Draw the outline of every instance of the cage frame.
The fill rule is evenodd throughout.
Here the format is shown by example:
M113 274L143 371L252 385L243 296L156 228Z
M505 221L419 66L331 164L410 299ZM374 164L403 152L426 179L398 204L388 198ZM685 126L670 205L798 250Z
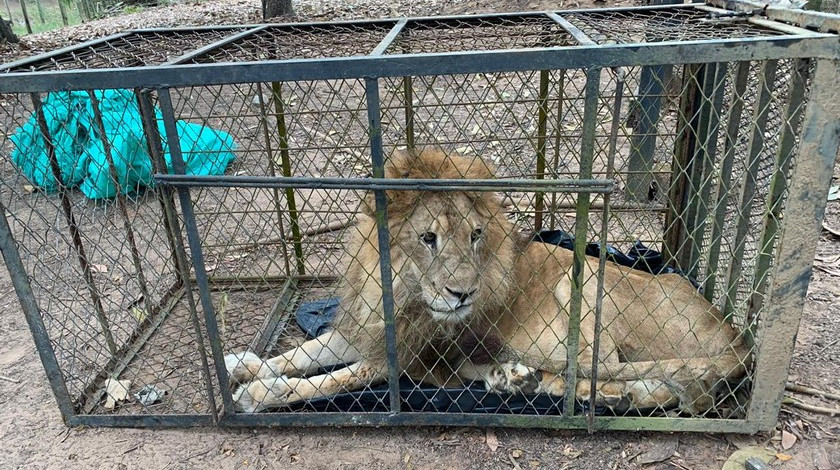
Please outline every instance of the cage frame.
M562 191L610 193L613 184L610 179L535 180L427 181L385 180L379 95L379 83L382 78L583 68L589 72L584 108L592 108L598 97L596 72L628 66L659 67L674 64L705 64L786 59L811 59L816 63L795 166L786 185L792 197L787 199L786 215L770 255L778 263L770 283L762 332L762 349L757 357L751 403L745 419L618 417L574 415L568 408L562 416L533 416L454 413L400 412L395 349L393 298L389 297L391 277L389 250L380 250L389 362L391 411L384 413L291 413L247 414L235 412L229 388L206 381L211 414L103 416L76 412L10 228L4 207L0 207L0 245L64 422L71 426L121 426L144 427L223 426L425 425L534 427L603 430L645 430L752 433L773 428L777 417L808 284L840 133L840 103L831 100L840 93L840 46L836 34L840 29L840 17L764 6L743 0L710 0L710 5L688 4L582 10L588 12L651 11L679 8L723 12L748 12L753 23L781 32L780 36L604 45L596 43L563 17L579 10L410 18L328 23L362 25L391 25L390 30L368 56L205 64L189 64L198 56L271 27L321 27L324 23L142 29L125 32L0 66L0 93L29 93L38 109L40 92L121 88L135 89L142 109L151 107L151 94L158 96L176 174L154 174L180 278L171 295L196 303L192 293L194 282L205 318L191 318L196 332L204 323L210 350L200 347L205 369L208 355L215 358L217 382L227 383L219 333L189 189L218 186L265 187L276 189L337 187L374 190L380 244L387 247L385 189L495 190L507 187L529 187L536 191ZM273 177L185 176L169 89L184 86L331 79L363 79L365 83L373 180ZM486 19L541 16L553 20L579 45L529 49L432 53L384 54L408 22ZM27 72L16 70L133 34L222 29L234 32L223 39L200 47L162 65L86 70ZM582 156L592 160L594 134L584 129ZM146 122L151 149L160 148L160 139L153 124ZM178 215L183 217L187 240L181 240ZM590 205L584 196L577 207L586 214ZM213 387L220 389L221 409L217 410ZM583 242L579 236L574 253L582 257ZM152 151L160 169L161 153ZM191 279L187 262L196 270ZM704 71L714 80L714 68Z

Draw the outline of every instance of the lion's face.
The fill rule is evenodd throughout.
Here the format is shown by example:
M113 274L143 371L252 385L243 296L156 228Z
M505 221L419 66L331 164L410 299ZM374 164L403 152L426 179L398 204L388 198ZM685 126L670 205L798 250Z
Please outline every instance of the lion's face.
M475 210L474 201L463 193L445 194L439 193L426 198L417 205L406 223L402 225L400 234L395 237L398 241L397 248L405 253L407 262L401 268L410 272L400 273L416 280L415 293L429 308L429 312L435 320L448 323L461 322L469 317L475 305L485 300L487 284L481 281L482 270L492 263L492 254L488 249L485 232L492 219Z
M507 295L507 274L513 263L513 241L509 238L513 230L506 218L497 195L486 192L431 191L388 191L388 211L392 264L395 270L394 297L398 306L410 303L423 305L425 310L435 321L450 324L467 321L478 312L504 303ZM492 172L481 159L448 154L434 150L422 150L417 158L393 157L385 173L392 178L455 179L464 178L492 178ZM367 207L374 207L371 200Z

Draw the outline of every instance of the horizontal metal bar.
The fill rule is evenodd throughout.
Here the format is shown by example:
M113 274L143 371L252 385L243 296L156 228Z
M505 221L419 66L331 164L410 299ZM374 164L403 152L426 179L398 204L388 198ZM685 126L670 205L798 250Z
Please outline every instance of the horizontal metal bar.
M263 24L230 24L226 25L214 25L200 26L194 25L167 27L157 27L139 28L128 30L129 33L152 33L156 34L172 32L195 32L218 31L255 28L257 27L266 26Z
M802 36L812 36L818 34L814 31L785 23L780 22L754 16L752 16L746 19L750 24L778 31L787 34ZM724 15L733 13L732 11L724 9L703 5L698 5L696 9L708 12L714 14Z
M378 56L383 54L400 33L406 25L407 21L406 19L402 19L395 25L370 54L372 56Z
M223 415L220 420L220 425L234 427L273 426L340 426L344 425L361 426L470 426L482 427L493 426L518 427L530 427L550 429L587 429L586 416L578 416L567 418L555 416L489 414L406 412L397 414L385 413L345 413L325 412L323 413L272 413ZM677 418L613 417L597 416L595 422L595 430L639 430L755 433L759 427L753 422L745 420L732 420L701 418Z
M68 426L113 427L151 428L174 427L205 427L214 426L213 417L209 414L188 414L166 415L75 415L66 421Z
M790 23L805 28L811 28L825 32L829 31L840 32L840 15L826 13L806 10L795 10L773 6L763 3L746 0L708 0L709 4L734 11L751 11L773 20Z
M547 16L556 22L580 44L583 45L595 45L596 43L578 28L566 19L555 13L549 12Z
M262 188L330 189L378 190L491 191L508 190L546 192L601 193L612 192L614 184L613 180L587 179L556 179L542 180L520 179L396 179L374 178L332 178L298 177L173 175L157 174L154 179L157 184L174 187L217 187Z
M42 92L59 90L193 86L197 83L212 85L267 81L320 80L368 77L395 77L516 71L695 63L792 58L835 58L840 48L837 36L824 34L817 37L803 37L745 38L718 40L584 46L496 51L481 51L423 54L387 55L382 56L188 65L175 65L112 70L85 70L30 73L11 73L0 75L0 93Z
M58 56L71 52L106 43L132 34L131 32L123 32L95 39L79 44L77 44L52 51L21 59L10 63L0 64L0 74L2 71L26 66L32 63L40 62Z
M253 28L228 36L220 40L182 55L172 60L165 63L164 65L170 65L184 63L190 60L205 54L212 50L226 45L238 40L252 35L267 28L268 27L265 25Z
M568 9L564 10L527 11L496 13L482 13L455 15L427 16L357 20L322 21L306 22L283 22L279 23L227 25L223 27L210 26L202 27L198 26L147 28L132 29L130 32L155 32L164 33L170 31L208 30L226 28L251 28L263 25L273 27L349 26L353 25L366 26L393 23L404 19L411 22L465 20L522 17L539 17L551 12L560 14L574 12L579 14L583 11L596 13L603 12L622 12L668 10L684 8L693 8L697 4L702 4L702 0L694 0L695 3L664 5L633 6L579 10Z

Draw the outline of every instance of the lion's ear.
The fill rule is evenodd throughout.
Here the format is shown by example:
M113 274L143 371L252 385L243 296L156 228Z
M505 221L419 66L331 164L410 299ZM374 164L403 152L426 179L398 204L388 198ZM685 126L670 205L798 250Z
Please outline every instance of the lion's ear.
M411 155L409 154L410 150L395 150L385 163L385 178L408 178L411 164Z

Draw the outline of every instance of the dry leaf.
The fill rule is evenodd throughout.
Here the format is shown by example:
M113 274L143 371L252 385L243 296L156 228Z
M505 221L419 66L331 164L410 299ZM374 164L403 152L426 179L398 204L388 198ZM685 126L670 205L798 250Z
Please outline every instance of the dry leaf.
M132 315L134 316L138 323L143 323L148 317L148 315L145 309L142 309L135 306L131 308Z
M797 441L797 437L792 433L782 429L782 433L781 444L783 449L786 450L790 449Z
M99 264L95 264L91 265L91 271L95 273L107 273L108 269L107 265Z
M519 458L523 455L523 451L519 449L515 449L511 451L511 456L513 456L515 458Z
M529 463L530 468L538 468L540 465L540 461L538 460L530 460Z
M118 402L126 401L128 397L128 391L131 385L131 380L125 380L107 379L105 385L105 389L107 397L104 408L108 410L113 410Z
M23 188L24 192L28 194L31 193L35 192L36 188L34 186L30 185L23 185Z
M497 437L491 429L486 430L485 441L489 448L492 453L496 452L499 446L499 442Z
M292 453L289 455L290 461L290 463L296 463L300 461L300 455L297 453Z
M794 457L790 455L782 453L776 453L775 456L778 460L785 462L790 460Z
M676 453L679 440L674 438L665 441L656 443L649 449L644 452L638 457L637 462L642 465L657 462L661 462L670 458Z
M757 458L766 463L769 463L775 456L775 452L768 450L761 446L752 446L750 447L745 447L734 452L724 464L721 470L744 470L746 460L753 457Z
M564 456L570 459L575 459L579 457L582 453L583 452L575 450L572 446L566 445L568 446L565 446L562 452Z

